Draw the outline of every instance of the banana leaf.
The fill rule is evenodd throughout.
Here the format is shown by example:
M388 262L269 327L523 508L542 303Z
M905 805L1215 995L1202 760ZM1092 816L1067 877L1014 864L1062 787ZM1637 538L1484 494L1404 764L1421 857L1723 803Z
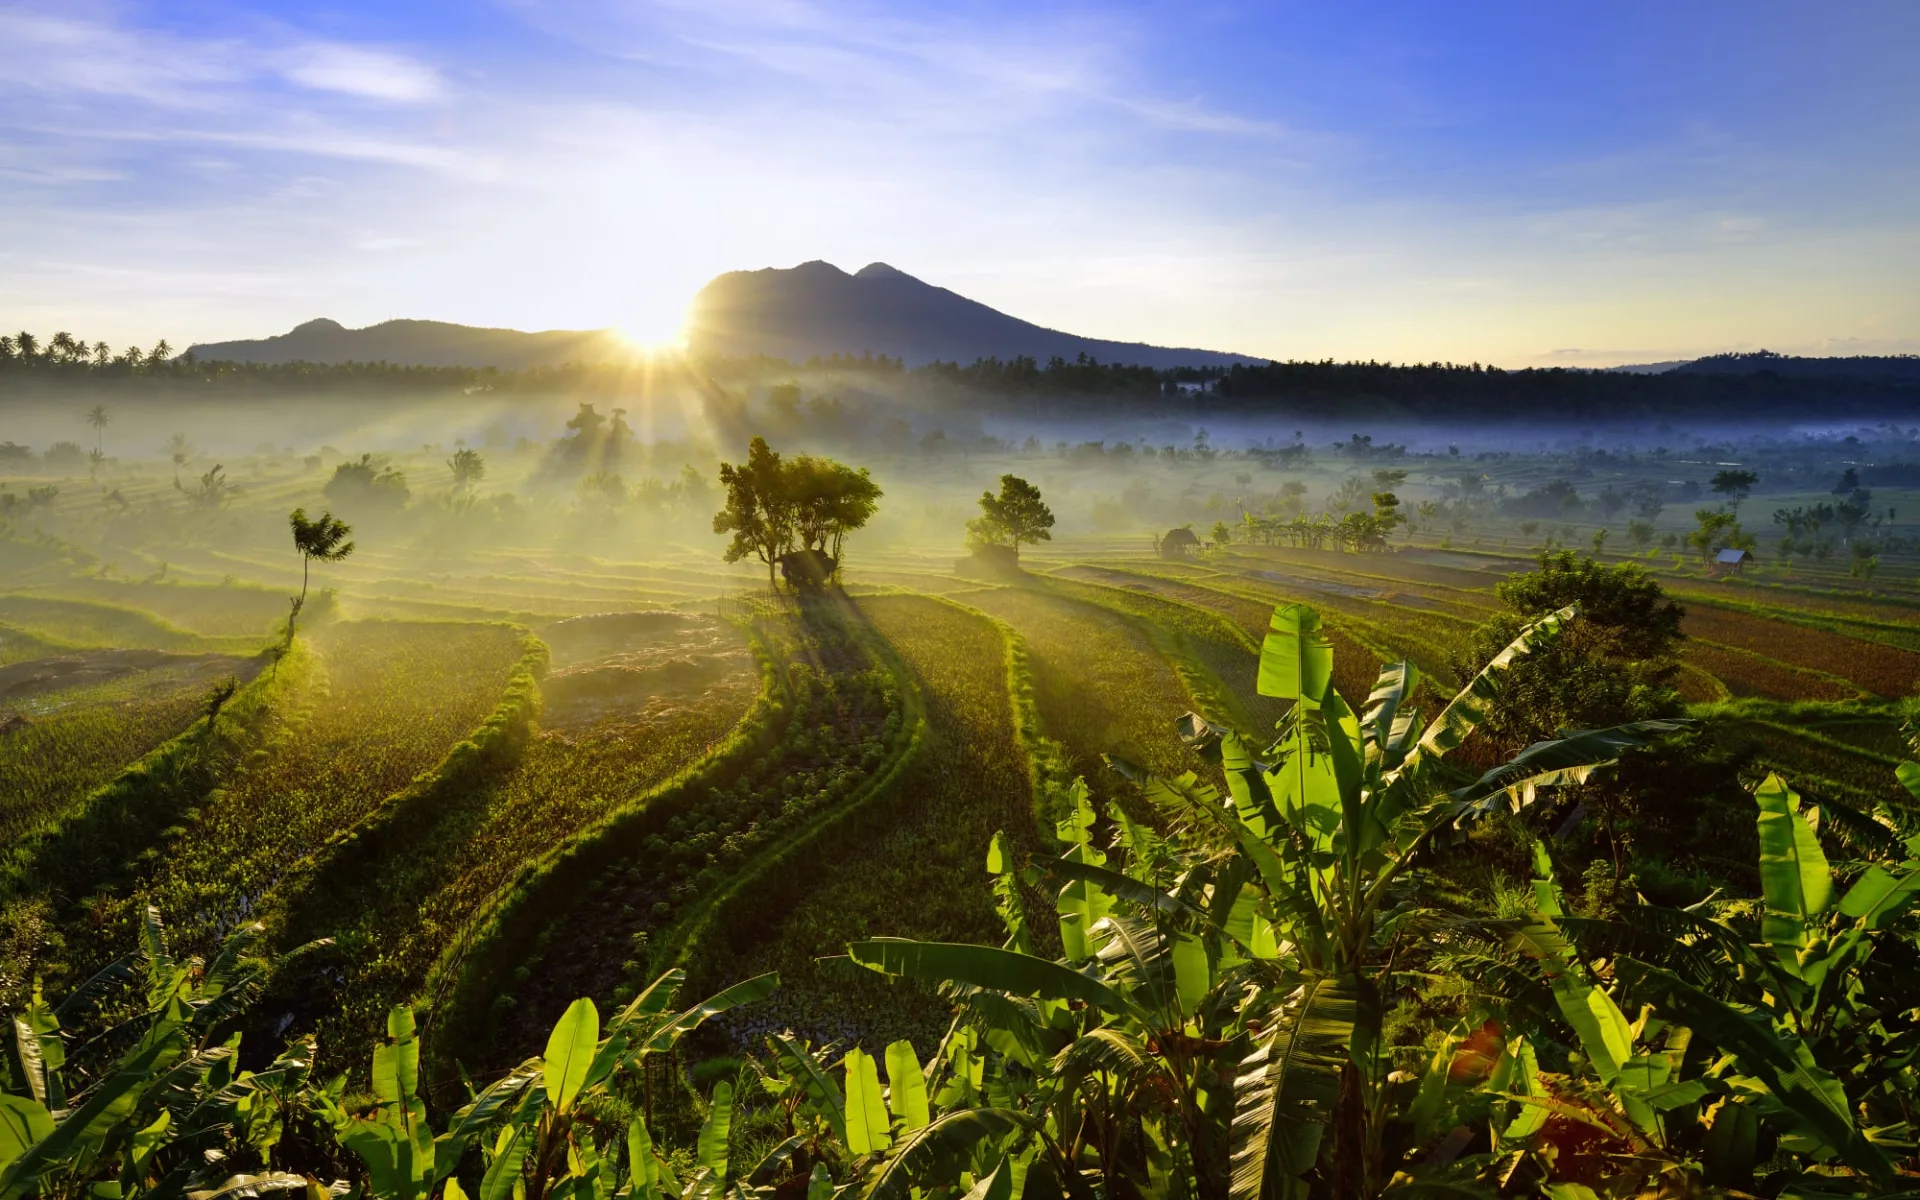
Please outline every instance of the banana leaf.
M1270 619L1270 631L1263 640L1257 678L1257 690L1260 695L1295 701L1309 707L1318 704L1330 681L1333 663L1333 647L1322 630L1319 614L1309 606L1296 604L1276 608Z
M1760 844L1759 866L1764 904L1761 936L1775 951L1784 969L1797 974L1797 954L1809 941L1812 926L1826 911L1832 899L1832 873L1817 836L1799 810L1799 797L1778 775L1771 772L1754 793L1759 810L1757 821Z
M1759 1080L1792 1118L1797 1131L1821 1143L1849 1165L1883 1183L1892 1178L1893 1170L1885 1155L1865 1137L1854 1120L1849 1100L1836 1077L1817 1064L1803 1039L1779 1029L1765 1014L1718 1000L1668 971L1625 957L1618 962L1619 973L1637 993L1650 999L1660 1015L1684 1024L1724 1052L1732 1054L1741 1073Z
M984 1151L998 1151L1028 1127L1028 1118L1017 1110L1001 1108L975 1108L949 1112L899 1142L881 1166L871 1175L863 1200L911 1200L915 1187L924 1189L953 1180Z
M544 1086L548 1102L556 1112L568 1112L585 1082L593 1062L599 1038L599 1012L590 999L582 997L572 1002L550 1033L543 1062Z
M1570 605L1529 624L1451 700L1427 727L1414 750L1409 753L1397 775L1416 770L1427 759L1440 757L1458 747L1488 715L1502 692L1502 674L1520 658L1558 637L1564 625L1579 615L1577 605Z
M849 944L849 952L854 961L880 973L912 977L927 982L956 982L1040 999L1079 1000L1115 1014L1130 1011L1128 1000L1098 979L1042 958L985 946L878 937Z
M1284 1020L1276 1013L1275 1025L1245 1060L1234 1090L1231 1197L1235 1200L1268 1200L1293 1194L1298 1181L1315 1167L1325 1126L1339 1094L1341 1069L1347 1061L1359 1011L1357 984L1353 980L1320 975L1306 981L1288 1005Z
M1643 746L1660 737L1693 728L1691 721L1648 720L1595 730L1570 731L1557 738L1530 745L1509 761L1488 771L1474 782L1448 794L1464 813L1476 815L1530 804L1541 787L1583 781L1593 769L1612 763L1625 751Z

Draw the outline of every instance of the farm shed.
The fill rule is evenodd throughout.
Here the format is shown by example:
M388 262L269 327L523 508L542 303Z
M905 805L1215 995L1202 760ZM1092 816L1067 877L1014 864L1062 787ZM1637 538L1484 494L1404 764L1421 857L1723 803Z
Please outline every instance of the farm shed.
M1159 551L1163 559L1182 559L1187 557L1200 547L1200 541L1190 528L1183 527L1170 530L1159 542Z

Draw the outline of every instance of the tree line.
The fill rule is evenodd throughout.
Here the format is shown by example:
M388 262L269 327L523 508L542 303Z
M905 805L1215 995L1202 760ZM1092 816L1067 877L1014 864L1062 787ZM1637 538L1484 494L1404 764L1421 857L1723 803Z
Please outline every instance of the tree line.
M741 381L800 369L932 382L988 395L1048 394L1071 410L1073 398L1118 398L1145 405L1173 405L1200 415L1283 412L1313 418L1475 418L1503 421L1624 421L1682 413L1721 420L1794 419L1812 414L1866 416L1910 413L1920 398L1920 372L1910 357L1833 359L1739 356L1655 374L1558 368L1505 369L1484 364L1297 361L1157 369L1090 358L981 357L970 364L936 361L909 369L900 358L868 354L814 358L799 364L763 355L692 360L703 378ZM44 340L29 332L0 337L0 378L65 382L146 379L280 388L389 387L548 391L613 385L631 376L627 364L579 364L511 370L483 367L420 367L381 362L260 364L198 359L190 352L176 356L164 339L150 350L112 348L62 331Z

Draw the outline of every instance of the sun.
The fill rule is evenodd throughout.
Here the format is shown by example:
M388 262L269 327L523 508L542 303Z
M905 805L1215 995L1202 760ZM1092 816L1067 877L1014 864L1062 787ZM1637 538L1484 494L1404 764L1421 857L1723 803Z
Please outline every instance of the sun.
M683 319L677 317L670 320L636 318L614 326L613 331L635 349L650 356L684 351L687 344Z

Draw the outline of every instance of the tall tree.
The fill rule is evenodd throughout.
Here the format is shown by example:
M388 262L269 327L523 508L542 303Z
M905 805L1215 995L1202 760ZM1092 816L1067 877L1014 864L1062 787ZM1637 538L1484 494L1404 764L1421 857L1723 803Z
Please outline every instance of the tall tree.
M1040 489L1021 477L1007 474L1001 476L999 493L984 492L978 501L983 515L968 522L969 541L979 544L1009 545L1017 559L1020 545L1051 539L1050 529L1055 525L1055 516L1043 501Z
M770 586L775 580L774 568L785 555L804 550L817 557L813 565L829 573L837 567L845 534L863 526L875 512L882 493L865 468L856 469L828 458L803 456L788 460L772 449L763 437L752 439L746 464L721 464L720 479L725 492L724 505L713 521L714 532L733 534L724 559L731 563L753 555L768 565Z
M289 522L295 547L302 557L303 569L301 594L292 600L285 641L290 647L294 634L295 620L304 606L308 591L310 565L312 561L336 562L349 557L356 545L347 539L352 533L351 527L332 516L331 511L323 511L319 517L309 520L303 508L297 508L289 514Z
M802 547L838 561L846 533L863 526L876 510L882 493L865 468L854 468L832 459L804 455L789 461L782 471L782 492L793 513L793 527Z
M776 561L791 545L793 537L792 509L785 496L782 457L757 435L750 443L747 462L738 466L723 462L718 473L725 493L722 510L713 517L713 532L733 535L723 560L732 563L754 555L766 564L772 586Z
M1728 510L1737 515L1738 506L1748 495L1759 479L1756 473L1742 469L1727 469L1716 472L1709 485L1713 491L1726 497Z
M1708 509L1696 510L1697 528L1687 536L1687 543L1699 553L1703 563L1709 562L1718 551L1723 548L1752 549L1756 539L1742 530L1734 513Z
M106 427L111 424L112 419L108 409L103 405L96 404L88 412L86 420L96 433L96 451L103 453L102 444L103 432Z

